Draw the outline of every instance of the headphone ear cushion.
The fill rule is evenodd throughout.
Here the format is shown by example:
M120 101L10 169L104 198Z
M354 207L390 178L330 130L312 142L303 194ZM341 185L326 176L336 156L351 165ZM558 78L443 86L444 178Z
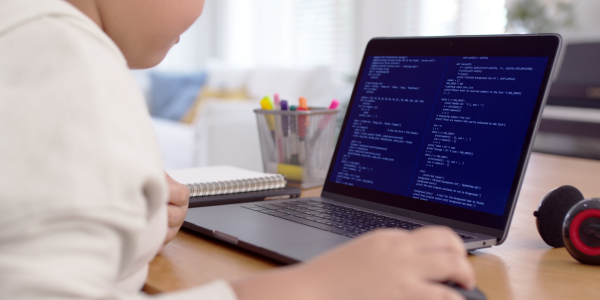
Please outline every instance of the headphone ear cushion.
M565 246L562 235L562 228L564 219L569 210L577 203L585 198L583 195L577 188L567 185L555 189L549 192L541 201L537 211L534 213L539 234L548 245L556 248Z

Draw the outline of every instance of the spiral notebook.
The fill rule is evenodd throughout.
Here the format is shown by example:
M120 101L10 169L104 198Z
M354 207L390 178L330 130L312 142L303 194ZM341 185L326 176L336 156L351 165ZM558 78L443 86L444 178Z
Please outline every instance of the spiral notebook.
M285 177L280 174L271 174L247 170L231 166L221 165L223 166L215 166L196 168L167 171L168 174L175 180L187 186L190 190L190 197L197 197L221 195L261 191L285 188L287 183Z

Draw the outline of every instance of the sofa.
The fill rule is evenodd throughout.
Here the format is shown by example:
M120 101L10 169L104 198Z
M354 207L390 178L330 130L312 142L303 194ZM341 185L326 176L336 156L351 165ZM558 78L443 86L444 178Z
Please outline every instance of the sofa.
M268 68L244 69L213 67L206 70L206 79L189 109L181 119L176 120L154 115L152 121L158 141L165 170L225 164L263 172L256 119L253 110L260 107L259 101L266 95L272 96L276 93L291 103L297 103L300 96L306 97L310 106L320 107L326 106L335 98L343 103L348 101L353 88L351 84L334 80L330 68L320 67L310 69ZM149 105L152 113L152 80L147 78L152 77L152 71L135 74L147 96Z

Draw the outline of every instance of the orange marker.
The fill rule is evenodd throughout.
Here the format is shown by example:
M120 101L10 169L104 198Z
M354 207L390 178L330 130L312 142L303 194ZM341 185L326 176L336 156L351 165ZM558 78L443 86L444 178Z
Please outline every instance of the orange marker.
M300 108L304 108L304 110L308 110L308 107L306 98L302 97L300 97L299 100L299 106Z
M301 143L305 139L309 125L310 125L308 116L306 115L299 115L298 118L298 130L299 136ZM300 111L307 111L308 107L306 98L300 96L299 101L299 106L297 110Z

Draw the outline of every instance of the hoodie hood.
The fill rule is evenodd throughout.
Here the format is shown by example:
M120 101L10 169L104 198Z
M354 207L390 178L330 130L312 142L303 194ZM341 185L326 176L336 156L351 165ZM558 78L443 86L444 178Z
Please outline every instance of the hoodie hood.
M19 27L29 22L33 22L41 18L50 18L55 17L68 20L72 24L98 38L116 53L120 57L124 60L124 56L116 44L102 30L97 24L71 4L63 0L0 0L0 39L7 32Z

